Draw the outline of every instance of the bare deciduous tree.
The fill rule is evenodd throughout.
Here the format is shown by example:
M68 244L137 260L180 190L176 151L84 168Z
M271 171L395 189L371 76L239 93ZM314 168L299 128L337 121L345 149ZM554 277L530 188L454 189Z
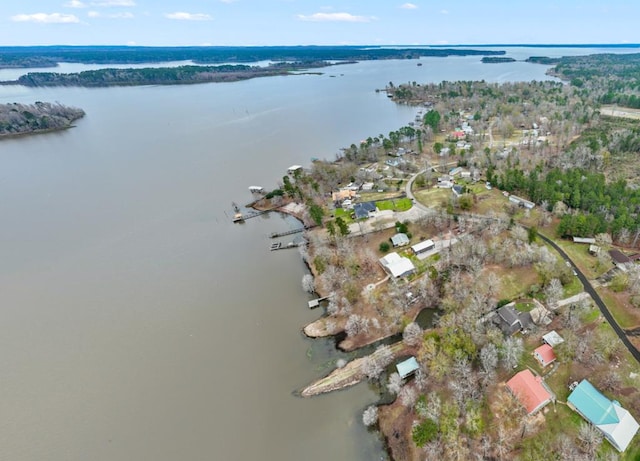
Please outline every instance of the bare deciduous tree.
M414 322L410 322L405 328L403 332L403 342L410 346L415 346L419 345L422 340L422 336L423 332L419 325Z
M378 420L378 409L376 405L372 405L367 407L363 413L362 419L365 426L372 426L376 424Z
M314 293L315 291L315 283L313 275L309 274L305 274L302 278L302 286L303 290L309 293Z

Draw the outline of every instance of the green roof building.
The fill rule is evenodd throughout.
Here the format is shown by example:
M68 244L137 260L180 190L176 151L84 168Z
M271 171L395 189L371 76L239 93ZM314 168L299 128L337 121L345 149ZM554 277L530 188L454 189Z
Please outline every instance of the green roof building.
M620 452L625 451L638 430L639 424L628 411L621 407L617 401L611 401L601 393L585 379L578 384L568 398L568 405L585 419L599 429L610 443Z

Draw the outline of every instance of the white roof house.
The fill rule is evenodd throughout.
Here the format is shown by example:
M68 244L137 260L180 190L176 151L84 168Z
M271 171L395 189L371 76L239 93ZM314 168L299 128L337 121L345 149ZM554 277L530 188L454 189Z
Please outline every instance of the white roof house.
M288 171L289 174L293 174L295 172L299 170L301 170L304 168L300 165L293 165L289 167L287 171Z
M403 277L411 274L415 272L415 267L412 262L408 258L400 256L398 253L393 252L378 260L385 271L390 275L395 278Z
M398 233L391 237L391 241L394 247L398 247L408 245L410 241L409 237L404 233Z
M552 347L554 347L564 342L564 339L554 330L542 336L543 342L547 344Z

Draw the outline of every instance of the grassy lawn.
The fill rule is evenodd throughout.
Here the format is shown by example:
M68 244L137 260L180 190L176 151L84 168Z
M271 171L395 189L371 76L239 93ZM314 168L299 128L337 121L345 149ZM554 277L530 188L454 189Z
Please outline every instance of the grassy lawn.
M434 188L426 189L414 192L416 199L419 202L427 206L441 206L444 201L446 205L451 197L452 193L450 189Z
M529 312L536 306L531 302L519 302L515 304L515 309L521 312Z
M578 244L565 240L555 239L555 241L569 256L584 274L590 279L594 279L603 274L612 268L614 264L610 263L600 268L596 271L596 258L588 253L588 245L582 244Z
M639 327L638 316L631 312L625 306L621 305L618 299L611 291L606 288L598 288L597 291L620 327L624 329L631 329ZM640 311L640 309L634 308L633 309Z
M473 188L474 192L478 187L480 190L477 194L478 201L474 207L473 211L476 213L485 215L491 212L501 212L508 201L501 193L501 192L495 189L487 190L485 186L476 184Z
M335 218L339 217L343 219L347 224L354 222L354 221L351 216L351 210L346 210L342 208L336 208L333 214Z
M404 198L400 199L396 199L381 201L377 201L376 204L379 210L391 210L400 212L409 210L413 206L412 201L408 198Z
M564 288L564 298L568 298L584 291L584 287L578 278L574 276L571 282L562 288Z
M491 269L500 280L501 282L501 288L499 296L500 299L514 299L519 297L525 295L531 285L539 282L538 274L529 267L512 268L500 267L494 267Z

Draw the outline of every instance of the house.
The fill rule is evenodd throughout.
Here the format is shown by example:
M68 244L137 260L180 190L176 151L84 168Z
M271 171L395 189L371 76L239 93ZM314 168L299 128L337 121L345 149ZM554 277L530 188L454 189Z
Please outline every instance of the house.
M404 233L398 233L393 236L390 239L392 243L394 248L402 246L408 245L410 240L408 236Z
M516 398L525 408L528 414L530 415L538 411L553 400L553 396L545 385L540 377L534 376L532 372L528 369L519 372L510 379L506 384L508 388Z
M367 182L362 185L362 190L364 191L368 191L373 190L374 186L374 183L372 182Z
M356 203L354 206L354 211L355 219L364 219L369 218L370 214L376 211L377 209L375 202L363 202L361 203Z
M532 322L531 315L527 312L519 312L514 309L514 302L501 307L497 311L497 322L504 334L511 335L530 326Z
M535 359L540 363L543 368L555 361L556 357L552 347L548 344L543 344L534 350L533 354Z
M453 195L457 198L464 194L464 187L460 185L455 185L453 186L452 187L452 191Z
M542 336L542 338L544 343L547 344L553 348L564 342L564 339L554 330Z
M462 167L455 167L449 171L449 176L452 177L453 177L459 174L463 171Z
M348 189L341 189L338 191L332 192L332 200L335 202L341 201L346 199L350 199L356 196L358 192Z
M403 164L405 163L403 159L399 158L395 158L393 159L389 159L385 161L385 165L386 164L392 167L398 167Z
M414 373L420 368L418 363L415 357L412 356L407 359L401 362L396 365L396 369L401 378L404 379Z
M596 257L598 255L600 251L600 247L592 244L593 245L589 245L588 253Z
M430 239L428 239L412 246L411 248L414 254L417 255L433 249L435 248L435 243Z
M297 172L301 172L303 171L303 167L300 165L293 165L288 168L288 173L292 175L296 173Z
M639 429L639 424L627 410L621 407L617 401L611 401L597 390L590 382L584 379L574 388L567 401L568 406L601 431L605 438L620 452L624 452Z
M400 256L398 253L393 252L378 260L385 271L394 278L405 277L414 273L415 271L415 267L412 262L408 258Z

